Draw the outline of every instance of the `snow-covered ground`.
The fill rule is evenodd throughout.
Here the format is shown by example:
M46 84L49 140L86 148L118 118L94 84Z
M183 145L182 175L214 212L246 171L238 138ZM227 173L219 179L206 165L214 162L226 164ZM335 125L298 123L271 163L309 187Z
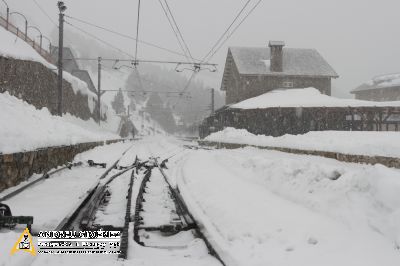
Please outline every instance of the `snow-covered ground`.
M389 266L400 265L400 170L389 169L380 165L373 166L345 163L330 159L312 156L296 155L257 149L251 147L233 150L185 150L181 141L164 137L153 137L137 141L121 161L121 165L129 165L137 155L141 158L156 156L162 159L170 157L166 172L172 184L177 184L192 213L200 223L202 229L228 266L241 265L278 265L287 266L294 265L371 266L382 265ZM204 246L198 240L181 250L156 249L139 246L130 237L128 260L119 262L113 255L56 255L52 256L38 255L32 265L171 265L218 265L218 261L208 255ZM112 157L126 148L128 144L113 144L75 159L90 158L99 161ZM31 202L43 200L45 206L51 204L45 202L51 196L53 201L58 202L65 197L61 191L55 190L54 194L42 198L34 191L52 181L48 179L35 187L23 197L18 197L22 201L32 193L38 198L31 198ZM18 234L2 230L0 234L0 248L7 251ZM0 258L0 265L23 265L24 254L17 254L12 257ZM84 174L80 178L70 177L78 184L89 184L90 178ZM57 184L62 187L64 182L68 188L70 175L61 174ZM126 195L126 180L120 182L121 190L116 187L112 189ZM71 189L66 194L75 198L84 188ZM135 199L141 178L135 180L133 191ZM188 235L178 235L175 239L176 243L184 242ZM38 223L45 224L40 217L52 215L39 212ZM164 217L164 213L156 213L151 217L149 212L147 218ZM16 202L12 205L22 208L24 204ZM61 215L61 211L56 210L54 216ZM66 201L63 208L71 205ZM24 207L29 209L33 202ZM104 214L113 216L112 212Z
M218 261L208 254L208 250L203 242L196 239L183 248L173 250L141 247L130 236L129 240L128 261L118 261L115 255L43 255L39 254L34 258L28 254L18 253L13 256L9 256L9 251L23 229L17 229L14 233L4 229L0 232L0 249L6 251L6 256L0 256L0 265L31 265L35 266L58 265L133 265L156 266L160 265L175 266L216 266L220 265ZM26 191L7 203L15 210L15 214L35 213L34 228L45 224L44 218L57 220L70 211L69 209L79 198L80 193L89 188L90 181L94 181L100 175L81 170L73 175L64 172L58 177L54 177L34 186L31 190ZM161 137L154 137L134 142L132 148L128 151L120 162L120 165L125 166L132 163L136 155L144 159L159 155L163 158L182 149L182 144L178 141ZM133 143L115 144L93 150L77 156L76 160L89 159L106 162L111 161ZM134 213L135 201L140 183L140 178L135 180L133 191L132 213ZM52 178L56 179L58 188L52 193L40 197L48 189ZM115 192L126 195L126 182L122 181L113 188ZM174 238L174 243L186 243L189 235L185 233ZM42 211L50 205L57 205L60 210L48 211ZM31 202L24 205L24 198L30 198ZM104 213L104 218L108 215L112 217L114 213ZM77 188L71 187L80 185L83 187ZM132 237L133 227L129 231ZM64 184L67 188L62 192ZM50 198L53 203L47 203ZM96 169L101 172L105 169ZM47 225L50 229L53 225ZM53 206L51 210L58 207Z
M34 218L34 223L31 229L35 232L42 230L54 230L64 217L77 207L76 206L83 198L88 190L94 186L104 171L104 168L92 168L84 166L62 171L41 182L38 183L22 192L16 196L4 202L11 207L13 215L32 215ZM20 253L13 256L9 256L11 248L17 240L23 229L20 225L14 232L4 228L0 232L0 266L19 265L28 265L32 260L29 254ZM93 160L96 162L105 162L109 166L126 150L132 146L131 142L119 143L98 147L86 152L79 154L75 157L74 161L82 161ZM0 197L9 193L13 188L0 192Z
M178 182L181 191L194 214L206 229L213 243L217 243L218 250L228 265L310 265L355 266L400 265L400 201L398 196L400 192L400 171L380 166L366 166L338 162L334 160L310 156L292 155L278 152L261 150L254 148L232 150L198 151L187 156L181 164L182 168Z
M4 126L0 126L0 153L10 153L23 151L27 151L50 146L68 145L85 142L102 141L112 139L120 139L119 135L101 128L93 120L85 121L67 114L62 117L51 115L47 108L39 110L33 106L5 92L0 95L0 104L1 108L0 117L0 121Z
M213 133L204 139L208 141L245 144L259 146L281 147L297 149L336 152L347 154L362 155L377 156L400 157L400 132L352 131L314 131L301 135L287 135L276 137L261 135L255 135L244 129L226 128L224 130Z

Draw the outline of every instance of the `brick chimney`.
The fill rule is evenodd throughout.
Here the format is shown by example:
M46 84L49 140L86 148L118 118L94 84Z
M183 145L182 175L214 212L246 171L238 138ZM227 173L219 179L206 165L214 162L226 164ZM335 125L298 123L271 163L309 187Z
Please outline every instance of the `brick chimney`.
M270 71L273 72L283 72L283 48L285 45L286 44L282 41L270 41L269 43L271 59L270 66Z

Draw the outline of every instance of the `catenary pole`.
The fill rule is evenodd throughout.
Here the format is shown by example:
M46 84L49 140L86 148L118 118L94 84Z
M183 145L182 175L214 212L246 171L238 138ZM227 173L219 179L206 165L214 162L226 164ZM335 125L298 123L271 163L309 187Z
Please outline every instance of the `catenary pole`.
M100 57L98 57L98 87L97 91L98 101L98 122L100 126L101 120L101 73L102 69L101 62L102 58Z
M62 96L63 90L62 88L63 84L63 36L64 32L63 28L64 24L64 15L63 13L66 9L66 7L62 1L58 1L57 5L59 9L59 32L58 63L58 72L57 93L58 97L57 99L57 103L58 115L62 117L63 111L63 94Z

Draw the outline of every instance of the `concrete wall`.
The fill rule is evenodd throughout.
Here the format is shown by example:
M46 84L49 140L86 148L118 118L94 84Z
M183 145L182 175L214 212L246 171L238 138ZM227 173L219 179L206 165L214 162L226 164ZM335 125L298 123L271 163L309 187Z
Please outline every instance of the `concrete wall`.
M26 180L35 173L44 173L58 166L63 165L69 162L72 162L73 158L78 154L98 146L118 142L122 140L111 140L104 142L96 142L84 143L68 146L50 147L33 151L10 154L0 154L0 192L5 189L19 184L21 182Z
M11 94L19 98L24 100L38 108L47 107L52 114L56 114L57 106L57 75L40 63L31 61L19 60L11 58L0 57L0 93L7 91ZM70 83L64 80L63 85L63 111L71 114L86 120L90 118L96 119L96 113L91 113L88 103L88 96L80 93L75 94ZM93 102L96 106L97 108L97 102Z

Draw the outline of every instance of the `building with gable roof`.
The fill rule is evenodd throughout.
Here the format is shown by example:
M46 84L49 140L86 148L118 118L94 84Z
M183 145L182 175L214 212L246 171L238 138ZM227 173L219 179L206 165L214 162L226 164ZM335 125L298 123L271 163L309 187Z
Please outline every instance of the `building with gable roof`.
M331 82L332 78L338 78L338 74L335 71L319 53L314 49L285 48L285 43L281 41L269 41L269 47L229 47L221 86L221 90L226 91L226 104L236 103L265 93L280 88L301 88L314 87L324 94L331 95Z
M354 94L356 99L372 101L400 101L400 73L395 73L393 74L388 74L377 76L370 80L362 84L355 89L350 92Z

